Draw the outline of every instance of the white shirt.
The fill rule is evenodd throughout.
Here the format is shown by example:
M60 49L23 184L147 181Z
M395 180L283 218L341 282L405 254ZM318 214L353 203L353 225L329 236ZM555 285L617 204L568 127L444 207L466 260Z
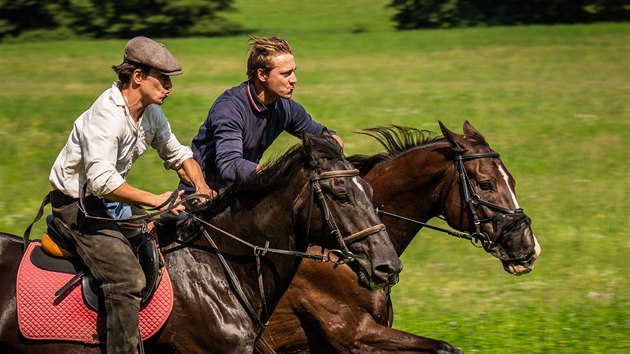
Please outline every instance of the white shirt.
M50 172L49 179L53 187L71 197L79 198L83 185L87 182L86 195L102 196L115 190L123 184L133 163L151 146L156 149L159 155L164 161L165 168L176 170L180 168L183 161L193 156L190 148L181 144L172 132L166 116L158 105L154 104L147 107L137 123L133 120L124 98L116 82L111 88L103 92L90 108L77 118L66 144L59 154Z

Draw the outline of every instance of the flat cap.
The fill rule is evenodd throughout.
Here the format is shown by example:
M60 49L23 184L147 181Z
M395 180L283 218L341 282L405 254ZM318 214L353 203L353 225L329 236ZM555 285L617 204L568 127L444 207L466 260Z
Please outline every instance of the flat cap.
M176 58L171 54L164 44L155 41L149 38L141 36L130 39L124 49L124 59L125 61L143 64L156 69L166 75L177 75L182 74L182 69L180 64Z

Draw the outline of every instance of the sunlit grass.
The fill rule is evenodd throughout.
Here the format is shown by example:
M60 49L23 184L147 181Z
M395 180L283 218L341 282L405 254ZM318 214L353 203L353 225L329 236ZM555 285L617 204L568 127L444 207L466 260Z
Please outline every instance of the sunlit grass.
M437 119L459 132L464 120L470 120L498 152L516 179L519 199L544 250L532 273L518 278L506 274L497 260L464 242L425 229L402 256L405 269L393 291L396 328L449 341L471 353L606 353L630 351L628 310L630 306L628 276L630 185L627 142L630 131L630 74L628 68L630 24L609 24L394 32L387 22L388 10L383 10L384 1L347 2L365 7L333 12L343 2L292 2L294 9L277 8L278 1L238 1L236 18L248 19L259 35L275 34L287 37L295 48L299 81L295 97L315 118L343 135L347 154L380 152L377 142L354 132L377 125L400 124L437 131ZM48 172L74 121L115 78L109 67L120 62L125 40L0 45L0 67L5 68L0 102L0 187L0 230L20 235L33 217L48 187ZM181 60L185 74L174 78L175 89L163 107L181 141L189 144L217 94L245 79L246 36L225 38L169 39L163 40ZM176 188L176 174L165 171L155 153L147 153L132 170L130 183L157 192ZM270 150L265 158L276 156L298 141L285 134ZM41 234L44 225L40 222L33 234ZM363 23L368 30L356 31Z

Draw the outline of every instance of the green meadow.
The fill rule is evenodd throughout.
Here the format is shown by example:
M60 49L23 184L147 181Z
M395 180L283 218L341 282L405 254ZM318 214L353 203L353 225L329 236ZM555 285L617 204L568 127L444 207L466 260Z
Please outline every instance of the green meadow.
M364 128L395 123L439 132L438 119L457 132L468 119L499 153L516 180L519 203L532 219L532 227L543 249L532 273L517 278L504 272L498 260L465 242L430 230L421 231L402 257L404 268L399 285L394 286L395 328L451 342L468 353L630 353L630 231L630 166L627 159L630 130L630 24L609 24L475 28L447 30L394 31L388 1L272 1L236 0L237 11L228 15L251 29L257 36L280 35L292 44L297 61L299 82L294 97L317 119L342 135L348 154L381 152L378 142L356 133ZM55 42L0 44L0 66L3 72L0 111L0 231L21 235L36 213L42 199L50 188L47 175L75 120L116 79L110 67L121 62L125 40L76 40ZM196 133L214 99L220 92L245 80L247 35L221 38L162 39L183 65L184 75L175 77L172 94L163 106L175 133L187 145ZM130 183L157 193L175 189L178 180L173 172L164 170L156 154L150 150L132 169ZM298 140L282 135L265 158L279 155ZM38 222L33 233L37 237L45 230L44 221Z

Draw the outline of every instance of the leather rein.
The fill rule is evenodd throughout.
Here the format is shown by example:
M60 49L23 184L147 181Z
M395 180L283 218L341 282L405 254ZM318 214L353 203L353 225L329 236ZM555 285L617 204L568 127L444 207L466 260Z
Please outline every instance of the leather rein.
M346 245L358 241L369 236L385 230L385 226L381 224L372 226L347 236L343 237L332 215L324 197L319 181L327 179L359 176L359 170L353 170L335 170L323 172L315 175L309 179L311 194L308 215L307 240L312 213L312 206L315 202L314 195L318 196L316 200L322 212L322 217L341 249L333 249L324 254L322 247L322 254L317 254L272 248L269 247L269 241L266 242L264 247L257 246L213 225L206 221L185 211L195 222L206 239L215 250L220 261L236 294L239 298L250 316L258 324L258 340L267 326L270 315L264 290L261 260L267 253L273 253L311 259L321 262L332 262L336 266L349 263L355 260L354 256ZM246 297L244 292L234 273L204 226L207 226L253 249L253 253L256 258L256 265L259 293L263 306L263 313L261 317L257 315L253 307Z
M492 219L479 219L476 208L480 205L504 214L522 214L524 209L520 208L514 210L508 209L491 202L482 199L479 195L474 192L463 162L480 158L499 158L501 154L494 152L483 153L459 154L455 156L453 172L442 203L442 210L444 206L447 197L455 182L456 175L459 175L460 183L462 187L463 199L472 216L475 231L462 233L434 226L427 223L408 218L382 210L382 206L376 209L378 214L390 216L396 218L420 225L459 238L469 240L473 246L484 249L487 252L500 243L500 240L492 241L486 232L481 231L481 224Z

